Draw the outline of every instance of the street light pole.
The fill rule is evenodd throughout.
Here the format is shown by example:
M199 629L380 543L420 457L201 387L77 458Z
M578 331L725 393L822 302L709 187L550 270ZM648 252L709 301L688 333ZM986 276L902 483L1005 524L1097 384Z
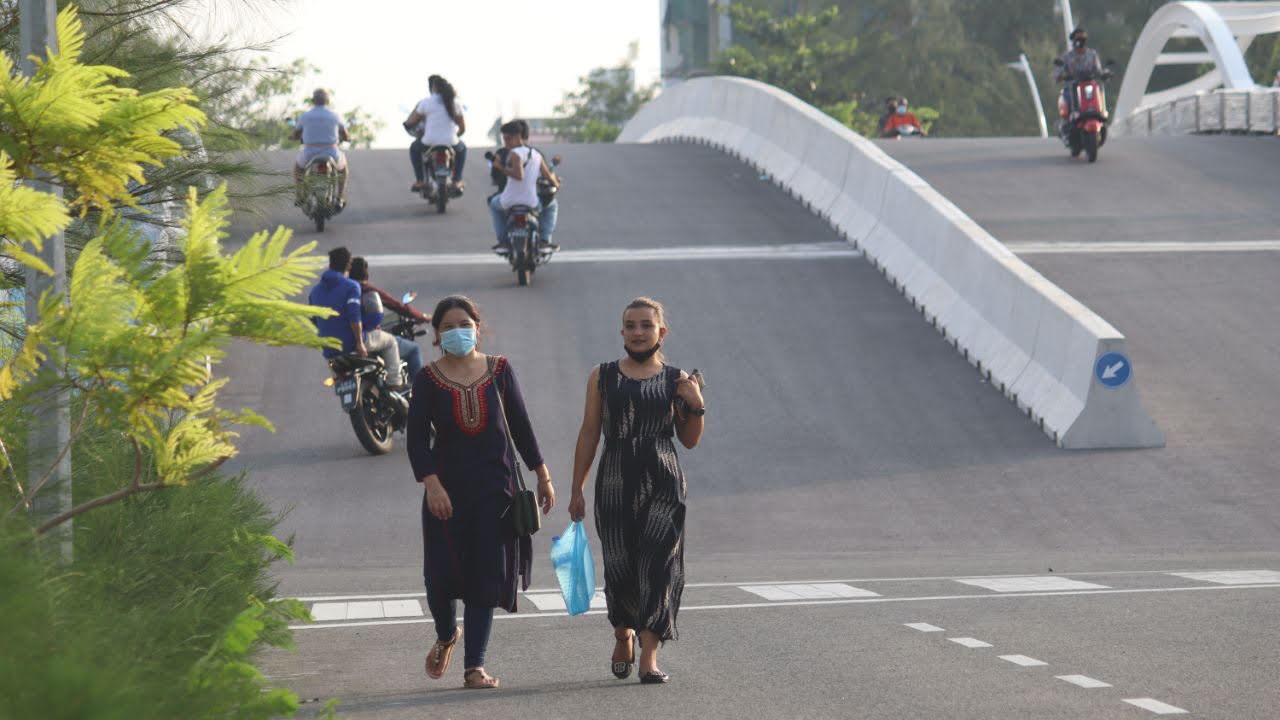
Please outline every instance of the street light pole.
M1059 0L1062 10L1062 14L1067 47L1070 49L1070 37L1075 27L1070 0Z
M72 508L70 452L62 452L70 442L69 417L69 397L67 391L57 391L46 396L38 406L32 408L28 453L28 497L32 514L38 525ZM19 0L21 69L28 77L36 72L31 56L44 59L57 50L56 22L57 12L55 0ZM39 322L38 302L47 291L65 299L67 294L66 261L63 233L58 232L44 240L39 256L55 272L51 277L26 268L25 299L26 322L29 327ZM71 557L71 523L67 522L59 530L61 555L68 561ZM51 351L41 365L39 376L46 377L57 372L60 356ZM61 192L48 182L47 175L27 183L33 189L56 194Z
M1016 70L1021 70L1025 75L1029 85L1039 125L1040 135L1043 139L1048 137L1046 120L1041 101L1036 80L1028 59L1025 53L1020 53L1019 62L1005 63L1009 67Z

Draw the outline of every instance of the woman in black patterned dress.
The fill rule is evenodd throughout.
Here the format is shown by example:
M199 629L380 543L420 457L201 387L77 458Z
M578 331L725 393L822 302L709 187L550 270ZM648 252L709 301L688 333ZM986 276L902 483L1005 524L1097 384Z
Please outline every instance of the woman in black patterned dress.
M604 555L606 601L615 639L611 668L617 678L628 678L635 660L635 640L638 632L641 648L639 674L641 683L666 683L670 678L656 666L658 645L677 637L676 622L684 581L684 532L686 485L671 438L674 434L686 448L695 448L703 432L705 407L699 383L683 371L665 364L660 349L667 332L662 304L648 298L636 298L624 309L622 333L627 357L594 368L588 382L584 418L576 446L570 514L577 521L585 516L584 489L602 432L606 443L598 468L595 495L595 520Z

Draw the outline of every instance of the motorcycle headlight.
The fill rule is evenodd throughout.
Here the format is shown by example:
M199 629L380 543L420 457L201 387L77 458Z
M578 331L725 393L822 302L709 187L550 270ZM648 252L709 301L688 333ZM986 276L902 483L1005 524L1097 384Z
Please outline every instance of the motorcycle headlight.
M1095 90L1093 86L1086 86L1084 89L1084 94L1087 99L1090 99L1094 98Z

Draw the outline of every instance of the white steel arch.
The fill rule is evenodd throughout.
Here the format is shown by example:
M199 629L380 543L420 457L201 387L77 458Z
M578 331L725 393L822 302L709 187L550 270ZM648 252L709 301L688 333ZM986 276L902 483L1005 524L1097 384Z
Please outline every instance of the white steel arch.
M1235 90L1250 90L1256 87L1244 59L1244 53L1257 35L1280 32L1280 2L1215 2L1184 1L1169 3L1155 12L1144 28L1135 45L1125 73L1115 111L1115 117L1125 118L1141 107L1166 102L1223 86ZM1156 65L1197 64L1213 62L1215 69L1195 80L1175 88L1148 94L1146 90ZM1171 38L1199 38L1208 51L1204 53L1163 53L1164 47Z

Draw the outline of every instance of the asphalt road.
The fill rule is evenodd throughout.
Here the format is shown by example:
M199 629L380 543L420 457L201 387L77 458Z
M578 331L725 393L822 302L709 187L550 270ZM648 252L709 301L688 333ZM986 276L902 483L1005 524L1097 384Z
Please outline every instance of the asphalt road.
M1153 715L1148 698L1205 718L1269 718L1280 705L1274 639L1280 629L1280 497L1275 418L1280 256L1273 252L1035 253L1027 261L1128 334L1146 406L1168 436L1167 449L1068 453L1053 444L965 362L862 258L839 249L832 230L736 160L701 146L563 146L562 257L539 270L531 288L518 288L505 263L479 257L493 241L483 197L486 180L478 149L469 159L470 192L441 217L408 191L408 161L397 151L354 152L351 207L319 235L293 207L274 206L238 220L236 238L252 227L286 224L323 250L340 243L372 257L373 281L395 293L416 289L421 307L459 290L479 300L488 325L484 349L507 355L518 370L562 503L534 543L539 556L566 521L567 484L587 373L594 364L619 356L618 315L628 299L644 293L665 301L671 314L670 363L707 374L709 411L703 445L680 456L690 483L687 593L678 640L662 653L674 683L657 689L614 680L606 670L612 639L602 615L567 618L538 593L496 622L488 665L505 687L489 694L459 691L461 669L429 682L421 669L431 627L402 601L421 601L420 495L401 447L377 459L363 454L329 389L318 353L239 347L224 368L234 380L223 397L263 412L280 430L246 433L238 462L286 517L282 531L295 537L298 564L278 569L283 594L305 598L326 621L297 632L299 650L266 657L269 675L309 698L338 697L349 717L579 717L1138 718ZM1114 141L1096 165L1070 163L1053 143L1017 140L903 142L884 146L1006 242L1275 240L1274 188L1280 143L1252 137ZM535 590L554 590L550 564L535 565ZM1171 572L1255 570L1253 575L1181 577ZM1059 678L1079 674L1110 686L1086 689ZM997 576L1040 577L1005 587L979 579ZM1023 667L1001 655L1024 655L1047 664ZM968 648L950 638L973 638L993 646ZM904 623L928 623L944 631L920 632Z

